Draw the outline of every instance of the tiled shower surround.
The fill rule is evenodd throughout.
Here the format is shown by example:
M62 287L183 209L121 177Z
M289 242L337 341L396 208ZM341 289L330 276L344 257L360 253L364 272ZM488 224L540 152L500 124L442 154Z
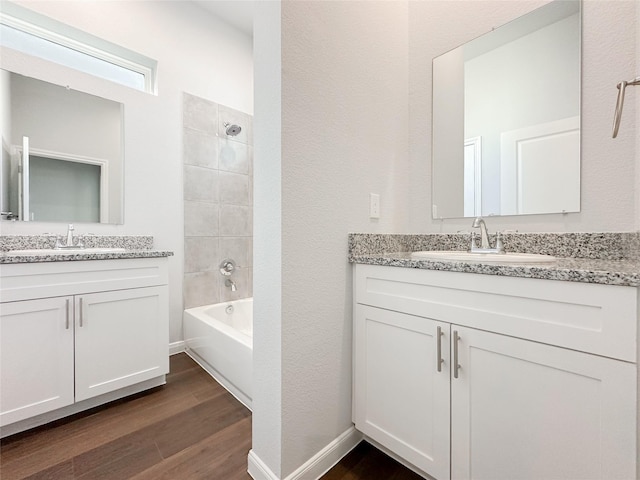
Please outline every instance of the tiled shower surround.
M184 307L189 308L243 298L252 297L252 265L253 177L252 116L196 96L185 93L183 97L183 158L184 176L183 180L184 216L184 283L183 287ZM238 267L230 277L236 284L238 291L234 292L223 284L226 278L220 274L219 267L222 259L232 258ZM239 125L243 130L236 136L227 136L224 123Z

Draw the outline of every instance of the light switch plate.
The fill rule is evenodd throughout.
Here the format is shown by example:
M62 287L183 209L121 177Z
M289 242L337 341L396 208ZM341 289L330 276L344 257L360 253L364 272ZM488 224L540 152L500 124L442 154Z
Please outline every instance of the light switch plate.
M370 218L380 218L380 198L379 194L370 193Z

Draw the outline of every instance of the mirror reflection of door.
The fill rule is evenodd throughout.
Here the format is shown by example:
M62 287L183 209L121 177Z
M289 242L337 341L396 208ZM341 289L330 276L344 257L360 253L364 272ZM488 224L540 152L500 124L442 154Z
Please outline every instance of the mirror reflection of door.
M464 149L464 217L482 216L482 150L481 137L474 137L465 140Z
M551 212L570 212L579 211L580 173L579 149L580 139L580 117L564 119L505 132L501 136L501 214L533 214Z
M58 221L62 218L72 218L79 222L100 223L100 180L101 174L99 165L49 158L32 155L30 159L30 220L45 221Z
M18 173L20 180L19 202L17 210L20 214L20 221L49 221L54 222L72 218L76 221L97 223L104 220L107 214L106 207L108 200L108 177L107 172L108 164L106 160L95 159L30 149L29 137L24 136L21 151L15 156L19 161Z

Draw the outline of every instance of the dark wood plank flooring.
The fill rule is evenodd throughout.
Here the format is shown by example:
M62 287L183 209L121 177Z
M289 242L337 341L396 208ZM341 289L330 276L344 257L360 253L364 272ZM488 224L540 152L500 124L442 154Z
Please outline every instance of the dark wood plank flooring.
M0 445L0 476L2 480L29 479L68 480L77 479L124 480L181 480L194 479L247 480L251 478L247 473L247 455L251 445L251 413L185 354L171 356L171 372L167 377L167 385L72 416L44 426L3 439ZM417 480L421 478L367 443L363 442L324 476L322 480Z
M358 446L357 446L336 465L331 470L321 477L321 480L423 480L423 478L405 467L401 464L363 440Z

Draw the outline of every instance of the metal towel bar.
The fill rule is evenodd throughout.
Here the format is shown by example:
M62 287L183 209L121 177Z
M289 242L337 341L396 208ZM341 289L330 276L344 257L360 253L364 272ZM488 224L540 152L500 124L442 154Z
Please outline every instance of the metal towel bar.
M640 85L640 77L636 77L634 80L627 82L628 81L623 81L617 85L618 90L619 90L617 98L614 118L613 131L612 138L616 138L619 130L624 102L625 90L627 86L631 86Z

